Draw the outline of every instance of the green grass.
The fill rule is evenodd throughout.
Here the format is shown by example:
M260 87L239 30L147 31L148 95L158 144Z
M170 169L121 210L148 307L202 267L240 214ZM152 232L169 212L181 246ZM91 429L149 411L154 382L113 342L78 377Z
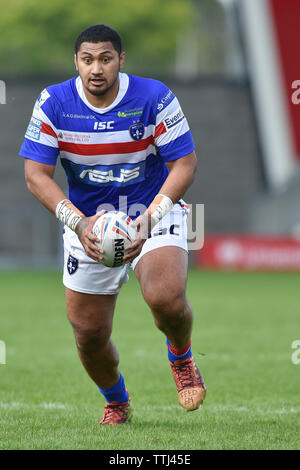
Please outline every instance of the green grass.
M0 365L0 449L152 449L177 449L181 450L202 449L299 449L300 395L300 367L291 363L292 341L300 338L299 323L299 278L298 274L259 273L223 273L191 271L188 284L188 296L195 315L192 343L194 355L207 383L208 391L204 407L198 411L187 413L179 406L175 387L167 359L164 337L156 328L134 277L123 288L118 301L115 317L113 336L120 353L120 367L132 397L134 416L131 423L118 427L98 427L105 401L85 372L77 356L72 330L65 313L63 288L60 274L39 272L0 272L1 298L0 339L6 342L7 365Z

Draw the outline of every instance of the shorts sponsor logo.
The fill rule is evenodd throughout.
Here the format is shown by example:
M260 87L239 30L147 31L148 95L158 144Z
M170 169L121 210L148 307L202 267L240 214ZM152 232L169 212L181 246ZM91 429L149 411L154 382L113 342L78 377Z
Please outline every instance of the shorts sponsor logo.
M166 118L163 121L167 129L169 129L175 126L184 119L185 119L185 117L180 107L177 110Z
M41 129L42 125L42 121L32 116L25 135L26 136L37 141L40 140Z
M163 236L170 235L179 237L181 236L180 231L180 226L177 224L173 224L169 227L166 227L162 228L157 231L150 234L149 238L159 236Z
M74 274L77 270L79 265L79 260L71 255L69 255L67 263L67 269L70 275Z

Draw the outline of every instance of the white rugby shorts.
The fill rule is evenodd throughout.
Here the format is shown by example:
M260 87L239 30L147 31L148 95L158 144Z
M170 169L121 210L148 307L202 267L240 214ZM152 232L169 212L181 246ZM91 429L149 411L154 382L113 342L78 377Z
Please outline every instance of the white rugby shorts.
M65 226L65 231L63 236L64 242L64 264L63 281L64 285L72 290L83 293L101 295L107 295L117 294L120 290L122 284L128 282L129 276L129 266L134 270L138 262L143 255L155 249L167 246L176 246L188 251L187 244L187 221L188 209L176 203L173 208L152 230L151 235L144 244L140 255L135 258L132 263L123 266L111 268L96 262L87 256L84 249L75 232Z

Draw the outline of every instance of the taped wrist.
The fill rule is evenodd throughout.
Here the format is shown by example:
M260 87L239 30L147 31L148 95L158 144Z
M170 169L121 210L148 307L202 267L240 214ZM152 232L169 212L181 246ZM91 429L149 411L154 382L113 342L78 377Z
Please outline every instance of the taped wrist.
M148 214L151 216L152 224L152 226L156 225L173 207L174 205L172 201L168 196L161 194L157 194L156 196L148 208L146 212Z
M66 199L64 199L57 204L55 213L58 220L59 220L64 224L68 226L71 230L75 231L75 228L82 218L80 214L81 214L79 210L74 206L70 200Z

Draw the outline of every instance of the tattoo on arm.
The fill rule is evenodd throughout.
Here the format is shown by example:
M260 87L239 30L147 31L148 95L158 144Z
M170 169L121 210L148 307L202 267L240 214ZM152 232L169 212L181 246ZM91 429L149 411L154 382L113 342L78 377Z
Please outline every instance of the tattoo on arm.
M84 231L88 226L89 225L89 221L88 218L83 218L78 224L75 231L79 238L81 239L81 237Z

